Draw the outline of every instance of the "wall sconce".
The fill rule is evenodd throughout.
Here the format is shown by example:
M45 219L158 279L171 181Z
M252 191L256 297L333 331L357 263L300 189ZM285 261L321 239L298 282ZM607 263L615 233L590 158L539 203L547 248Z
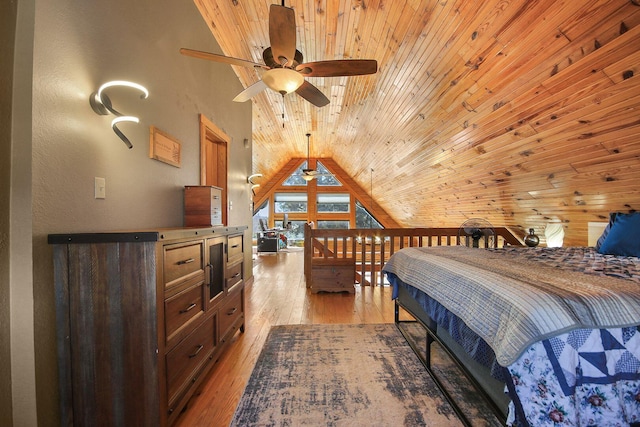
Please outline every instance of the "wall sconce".
M255 196L255 189L260 186L260 184L255 182L254 180L263 176L262 174L258 173L251 175L247 177L247 183L251 184L251 190L253 195Z
M122 122L130 122L139 123L139 118L134 116L127 116L114 109L109 98L104 92L108 88L116 86L127 87L139 90L142 94L139 98L146 99L149 95L148 90L143 86L133 82L116 80L108 82L100 86L98 90L91 95L90 100L90 104L92 108L97 114L102 115L112 114L116 116L112 121L111 126L115 134L126 144L129 149L133 148L133 146L127 137L119 129L117 125Z
M258 178L261 178L263 175L259 173L255 173L257 174L253 174L247 177L247 183L249 183L253 185L258 185L258 186L260 185L253 181Z

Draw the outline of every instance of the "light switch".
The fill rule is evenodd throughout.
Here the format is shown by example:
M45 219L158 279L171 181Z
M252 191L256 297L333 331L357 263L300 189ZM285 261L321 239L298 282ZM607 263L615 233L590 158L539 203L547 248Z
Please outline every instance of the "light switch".
M95 177L95 187L94 189L95 199L105 199L106 195L106 183L105 178L99 177Z

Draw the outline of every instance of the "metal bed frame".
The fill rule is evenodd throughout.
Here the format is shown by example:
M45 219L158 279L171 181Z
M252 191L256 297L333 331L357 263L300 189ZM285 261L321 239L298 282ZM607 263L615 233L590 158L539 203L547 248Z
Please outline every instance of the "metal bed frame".
M438 336L435 330L429 326L415 313L396 299L395 301L394 320L396 325L424 366L449 404L465 426L472 427L473 425L433 370L431 363L431 346L434 342L440 345L444 351L458 367L473 386L487 403L492 412L500 422L504 425L506 424L506 416L496 403L485 390L465 365L443 341ZM423 357L417 343L413 339L402 327L402 323L418 323L425 329L426 335L426 346L425 350L426 358ZM400 310L401 308L412 316L415 320L400 320Z

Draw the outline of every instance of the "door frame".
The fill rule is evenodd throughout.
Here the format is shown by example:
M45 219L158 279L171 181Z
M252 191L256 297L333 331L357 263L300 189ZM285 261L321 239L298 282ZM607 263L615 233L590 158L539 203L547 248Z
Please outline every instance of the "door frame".
M222 221L223 225L228 225L227 219L228 217L228 184L227 186L228 178L229 150L231 138L203 114L199 114L200 142L200 186L213 185L207 182L207 164L206 147L209 140L216 141L224 145L225 149L225 159L218 159L217 165L221 165L222 160L225 173L221 176L222 182L217 183L216 186L222 188L221 204L222 210Z

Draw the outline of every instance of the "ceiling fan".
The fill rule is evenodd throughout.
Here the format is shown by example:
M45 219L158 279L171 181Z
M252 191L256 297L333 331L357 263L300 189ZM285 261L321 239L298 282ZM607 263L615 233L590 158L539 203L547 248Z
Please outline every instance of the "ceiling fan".
M271 4L269 12L269 38L271 45L263 51L264 64L217 54L184 48L180 48L180 53L187 56L240 66L259 68L265 70L262 79L248 87L233 99L237 102L245 102L260 93L267 87L284 95L295 91L299 95L317 107L322 107L330 103L329 99L318 89L304 78L307 77L323 77L352 76L372 74L377 73L377 61L368 59L356 60L334 60L310 62L304 63L302 53L296 49L296 30L294 9L284 6L284 0L281 5Z

